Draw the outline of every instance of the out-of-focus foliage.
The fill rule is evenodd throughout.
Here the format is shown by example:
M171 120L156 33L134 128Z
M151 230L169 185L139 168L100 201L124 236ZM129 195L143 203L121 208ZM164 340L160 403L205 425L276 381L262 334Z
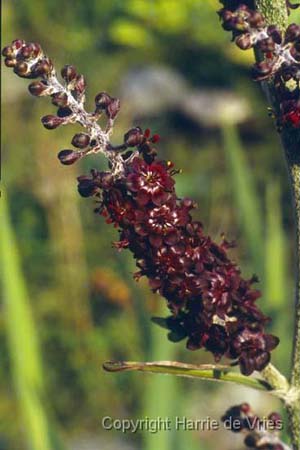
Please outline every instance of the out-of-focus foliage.
M205 230L218 240L223 231L227 238L236 240L237 246L231 253L247 276L258 273L263 294L261 305L274 318L269 330L280 335L282 344L274 353L274 362L287 372L290 342L293 299L292 286L293 228L289 189L284 161L272 121L268 116L265 102L258 86L251 82L249 75L252 53L240 51L232 45L220 26L216 11L220 7L216 0L178 2L163 0L89 0L85 2L77 0L7 0L2 2L3 23L2 34L3 45L18 37L40 42L58 67L71 62L87 77L89 108L96 93L104 90L121 97L122 109L116 125L113 141L120 142L124 133L135 123L163 136L159 149L163 158L171 159L184 172L177 176L178 193L192 197L200 204L195 216L204 223ZM143 418L147 415L195 418L219 418L231 402L252 401L258 413L267 414L275 405L253 396L252 392L205 383L192 383L188 380L173 380L167 377L136 374L109 375L100 370L102 362L109 359L145 360L150 359L175 359L200 363L211 362L211 356L201 351L193 353L185 350L184 345L167 343L165 333L150 322L150 317L161 313L162 302L158 296L150 293L145 279L137 283L131 278L135 268L129 253L119 253L110 247L118 233L93 214L93 202L79 198L76 189L76 176L105 165L102 158L91 157L75 168L59 166L56 153L67 146L78 127L68 127L49 132L40 125L40 117L54 110L46 99L32 99L26 91L28 83L3 68L2 179L8 194L11 219L42 353L46 403L69 449L118 448L138 448L164 450L197 449L201 450L241 448L230 432L162 432L156 435L143 432L127 435L102 429L101 418L107 415L117 418ZM14 358L8 339L5 313L0 321L0 448L19 450L25 447L24 423L19 413L19 404L10 380ZM223 102L226 117L219 116ZM224 120L232 124L223 132Z
M39 344L32 316L31 307L27 297L26 286L19 268L18 253L10 225L6 201L6 193L2 191L1 202L1 219L0 226L1 232L0 261L2 269L3 283L3 297L6 316L6 333L11 364L10 368L22 415L21 419L24 424L26 437L29 447L35 450L50 450L50 429L44 405L44 387L41 364Z

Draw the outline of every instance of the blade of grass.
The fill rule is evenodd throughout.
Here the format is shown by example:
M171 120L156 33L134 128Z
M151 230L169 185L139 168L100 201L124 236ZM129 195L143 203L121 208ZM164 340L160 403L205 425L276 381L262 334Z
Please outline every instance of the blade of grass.
M264 268L264 259L263 221L261 207L256 190L254 181L239 138L236 126L230 123L225 123L222 128L223 143L225 150L229 168L229 177L232 181L237 205L237 210L240 211L240 220L243 227L246 242L249 249L253 266L258 274L262 276Z
M145 393L143 414L152 418L163 417L173 418L182 415L185 399L181 390L180 380L175 377L151 377L147 382L147 388ZM180 450L187 447L191 450L195 450L195 445L192 439L191 433L179 432L173 429L165 431L161 430L154 434L146 433L144 445L145 450L153 450L154 448L158 450ZM177 346L166 338L166 331L154 325L151 328L151 348L149 354L149 358L154 360L163 359L172 360L176 358ZM166 315L166 310L161 308L160 315ZM197 449L202 450L201 444L198 440L197 445Z
M290 351L286 351L291 342L291 330L288 325L288 318L286 305L291 294L287 281L289 279L287 270L288 264L287 255L285 251L286 246L280 197L280 185L279 180L272 180L267 184L266 197L266 214L265 259L265 282L264 297L268 300L266 306L269 305L268 313L272 316L273 327L277 332L280 337L281 343L275 354L277 364L282 371L286 373L289 366L288 362ZM290 329L290 334L286 331Z
M3 294L7 338L10 356L11 369L13 376L13 380L23 420L22 427L26 437L28 448L32 450L51 450L50 428L43 402L43 378L41 365L39 344L25 283L20 267L18 251L9 218L6 193L2 191L1 200L0 231L0 257L2 278Z
M286 273L285 268L287 262L285 258L285 238L282 223L282 215L280 201L280 184L276 181L272 181L267 184L266 201L266 218L265 257L265 294L273 308L277 309L281 309L282 304L285 303L284 293L286 292Z
M143 414L152 418L161 417L172 417L176 415L176 411L174 409L178 386L178 381L174 378L158 377L154 377L148 380L144 398L143 410ZM176 346L168 341L162 330L155 326L151 326L151 348L149 352L149 357L154 359L167 358L173 359L176 351ZM154 448L158 450L169 450L174 449L174 430L167 431L161 430L154 434L146 433L144 443L144 450L151 450Z
M131 273L136 270L132 257L128 254L126 266L121 264L119 269L130 286L134 295L134 309L136 313L136 318L140 332L140 336L141 350L147 359L175 359L178 347L167 340L166 331L154 325L150 322L149 312L146 308L142 297L143 293L133 280ZM155 418L160 417L169 417L180 416L187 396L183 397L180 387L179 380L174 377L153 377L148 380L142 401L142 416ZM185 433L179 430L175 433L171 430L162 430L155 433L144 433L143 440L143 450L151 450L154 448L158 450L180 450L187 447L191 450L203 450L197 440L197 449L190 433ZM162 306L159 312L162 316L167 315L167 310ZM132 271L123 270L128 267L132 267Z

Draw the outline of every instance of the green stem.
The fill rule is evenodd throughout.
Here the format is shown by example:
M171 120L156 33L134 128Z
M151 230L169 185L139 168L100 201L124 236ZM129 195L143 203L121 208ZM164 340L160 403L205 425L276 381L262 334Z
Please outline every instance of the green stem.
M285 151L292 189L295 215L296 233L296 252L297 256L296 269L296 291L295 320L292 360L292 366L290 382L293 396L288 407L289 416L293 442L295 449L300 449L300 157L299 153L300 147L300 132L297 130L291 132L291 130L284 130L282 134L282 140Z
M217 381L230 382L256 389L276 394L275 390L264 380L257 378L245 376L237 372L233 372L229 366L215 365L206 364L202 365L198 365L186 364L177 362L163 361L155 362L109 361L104 363L103 368L108 372L133 371L139 371L156 373L161 374L168 374L186 377L197 378L206 380Z
M286 4L286 0L256 0L257 7L262 13L266 19L269 25L275 24L284 31L287 27L288 21L288 13Z
M300 131L286 126L282 131L281 138L286 157L293 195L296 229L297 274L296 277L296 295L295 318L295 324L293 344L292 365L289 394L286 403L289 415L289 422L293 447L296 450L300 450L300 154ZM278 25L283 31L288 26L288 18L286 0L256 0L257 7L263 13L268 25ZM266 92L267 97L275 111L278 111L278 101L272 83L265 83L263 87Z

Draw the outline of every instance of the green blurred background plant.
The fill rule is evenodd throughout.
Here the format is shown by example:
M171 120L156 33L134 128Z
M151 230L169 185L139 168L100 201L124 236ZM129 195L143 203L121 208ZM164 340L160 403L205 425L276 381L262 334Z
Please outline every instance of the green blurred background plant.
M0 256L3 297L0 325L0 450L112 449L179 450L237 449L242 447L240 439L223 430L216 432L139 432L127 435L101 429L102 416L118 418L159 417L218 418L233 402L248 401L265 415L280 405L267 396L239 387L140 374L109 375L100 369L106 359L129 360L178 360L196 363L213 362L205 352L188 353L183 345L167 342L166 332L150 322L150 316L162 314L164 306L158 296L151 294L145 281L133 282L134 264L129 254L116 252L110 246L117 232L92 213L92 202L82 202L76 191L76 176L104 165L102 158L88 158L78 167L61 167L56 157L58 150L68 147L72 134L71 126L50 133L39 124L40 117L53 109L47 101L34 99L26 93L27 83L3 69L1 241ZM289 202L290 196L285 164L274 127L259 87L249 80L249 68L253 58L251 52L241 52L228 42L228 37L219 25L216 13L218 0L176 2L172 0L89 0L85 1L47 0L3 0L2 5L2 45L17 37L40 42L58 67L72 63L87 77L89 106L97 92L105 90L121 98L122 110L115 129L114 139L118 143L132 124L148 127L162 136L160 151L163 158L170 159L184 172L177 176L178 193L192 197L200 204L196 214L216 240L224 232L228 239L236 239L238 246L231 251L246 275L258 274L263 295L264 309L273 319L270 330L281 337L281 345L274 353L273 360L284 373L288 373L293 311L293 219Z

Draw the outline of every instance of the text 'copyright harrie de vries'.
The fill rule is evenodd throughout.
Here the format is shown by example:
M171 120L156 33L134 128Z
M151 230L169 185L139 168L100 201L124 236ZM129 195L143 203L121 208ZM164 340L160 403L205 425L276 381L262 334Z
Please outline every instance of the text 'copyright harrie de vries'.
M172 418L159 416L154 418L146 417L138 419L120 418L114 418L110 416L104 416L101 421L102 428L108 431L118 431L122 433L134 433L146 431L154 434L158 432L175 430L176 431L216 431L222 428L230 430L235 430L239 431L240 427L240 421L232 418L228 418L223 422L212 418L208 416L200 419L191 419L184 416L176 416ZM274 423L267 418L263 418L260 422L260 429L276 430ZM283 423L277 421L276 428L278 430L283 428ZM256 427L250 421L247 428L250 430Z

